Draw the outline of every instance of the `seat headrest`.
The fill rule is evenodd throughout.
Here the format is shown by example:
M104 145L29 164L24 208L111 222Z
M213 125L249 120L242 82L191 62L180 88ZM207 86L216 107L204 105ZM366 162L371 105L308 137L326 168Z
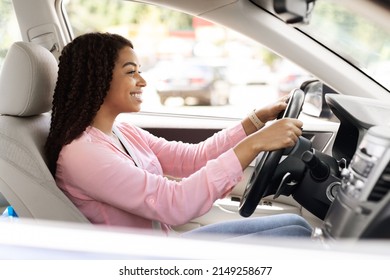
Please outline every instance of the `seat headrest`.
M32 116L51 111L53 94L57 78L58 65L56 59L48 50L41 46L32 43L20 42L15 42L10 48L5 58L0 76L0 114L19 116Z

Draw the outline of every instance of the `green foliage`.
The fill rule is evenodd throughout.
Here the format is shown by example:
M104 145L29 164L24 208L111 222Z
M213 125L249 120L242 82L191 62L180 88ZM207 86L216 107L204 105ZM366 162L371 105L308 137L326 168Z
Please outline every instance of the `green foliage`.
M75 34L78 35L85 32L100 31L107 29L110 26L130 26L139 25L145 22L154 23L156 24L163 23L173 30L187 30L192 28L192 17L188 15L174 11L160 8L155 6L129 2L125 2L121 0L70 0L66 6L66 10L70 19Z
M0 36L1 40L0 41L3 41L5 38L7 30L8 30L7 25L9 22L11 17L11 13L13 8L12 4L10 0L1 0L0 3Z
M330 42L332 46L336 46L339 52L347 56L354 62L364 63L366 65L374 61L385 60L390 60L390 31L375 25L371 22L361 17L357 17L350 11L339 5L335 5L330 2L324 1L318 1L314 10L313 20L311 21L312 30L318 30L318 37L323 41ZM324 21L330 24L327 26L323 25ZM322 20L326 18L329 20ZM372 55L367 56L368 53Z
M128 32L139 32L141 26L147 23L151 26L157 28L162 24L169 30L193 30L192 17L183 13L150 5L120 0L69 0L64 2L75 36L85 32L104 31L111 28L122 28ZM358 62L367 65L376 61L390 60L390 29L379 28L361 18L355 17L349 10L343 9L340 5L336 5L330 1L317 1L315 6L310 28L316 32L315 36L321 41L336 46L337 51L349 57L354 62ZM12 0L0 0L0 59L5 55L7 48L15 38L15 28L11 25L16 23L12 16ZM260 55L266 64L271 65L280 57L263 48ZM324 22L328 22L329 26L324 26ZM322 21L323 17L329 20Z

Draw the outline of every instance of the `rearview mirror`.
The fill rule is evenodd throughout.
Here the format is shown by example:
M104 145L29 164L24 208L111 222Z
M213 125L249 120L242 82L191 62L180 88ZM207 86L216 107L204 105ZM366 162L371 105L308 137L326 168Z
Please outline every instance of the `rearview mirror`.
M304 23L309 23L311 13L314 7L315 0L251 0L254 4L274 14L283 20L287 23L291 24Z

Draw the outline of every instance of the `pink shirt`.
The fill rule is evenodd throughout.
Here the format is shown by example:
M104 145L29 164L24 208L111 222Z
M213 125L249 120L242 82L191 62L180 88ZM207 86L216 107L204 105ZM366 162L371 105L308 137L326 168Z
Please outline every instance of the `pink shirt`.
M59 186L88 219L95 224L101 224L149 229L153 228L153 221L159 221L164 231L168 231L170 225L180 225L204 214L211 208L214 201L227 195L241 179L243 174L240 162L231 148L243 139L246 135L241 124L219 132L208 139L198 144L192 144L170 141L157 137L142 129L127 123L115 124L140 164L137 168L131 157L117 148L111 138L99 130L93 127L88 127L81 136L62 148L57 163L56 180ZM169 179L163 175L167 175L184 179L178 180Z

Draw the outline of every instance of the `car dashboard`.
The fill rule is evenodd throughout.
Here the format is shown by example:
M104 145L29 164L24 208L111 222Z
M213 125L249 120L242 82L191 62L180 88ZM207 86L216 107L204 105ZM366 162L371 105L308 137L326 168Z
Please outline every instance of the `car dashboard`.
M386 102L365 98L334 94L327 94L325 98L332 111L340 119L340 126L333 147L333 157L339 161L343 159L346 164L340 173L339 189L327 212L322 225L319 236L332 239L345 238L367 239L376 238L390 238L390 232L390 153L390 117L388 113L390 109L390 102Z
M349 164L356 150L358 145L371 126L388 126L390 123L390 117L389 113L390 107L390 101L385 101L361 97L333 94L326 94L325 98L332 111L340 121L340 125L337 134L333 148L333 155L336 159L345 158Z
M317 237L329 239L352 238L356 239L369 238L390 238L390 117L388 113L390 109L390 103L367 98L328 93L324 100L332 112L339 120L339 126L332 147L327 151L317 148L312 142L302 137L293 149L286 153L286 157L282 160L276 168L266 195L273 195L275 199L280 195L291 196L302 206L322 221L313 234Z

